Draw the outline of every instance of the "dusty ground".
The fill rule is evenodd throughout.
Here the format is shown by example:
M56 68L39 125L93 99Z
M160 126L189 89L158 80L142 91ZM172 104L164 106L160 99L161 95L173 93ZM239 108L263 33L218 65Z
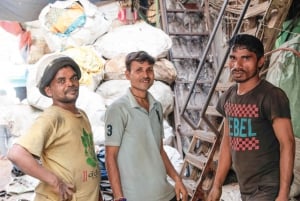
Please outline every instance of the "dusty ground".
M1 157L0 160L0 165L1 169L0 174L0 191L4 190L6 185L11 179L11 177L9 173L10 173L12 166L12 165L5 157Z
M0 195L0 201L21 201L32 200L34 194L33 191L36 180L25 175L26 176L18 177L14 177L11 173L13 166L10 161L5 158L6 157L1 157L0 160L0 192L3 192ZM7 192L5 194L3 191Z
M11 172L13 166L9 160L4 157L0 157L0 192L5 191L7 193L0 193L0 201L29 201L33 199L34 193L33 194L34 187L37 181L31 177L26 175L19 177L15 177ZM239 189L237 184L230 184L223 187L223 192L221 200L224 201L240 201L239 194ZM110 200L109 198L104 200Z

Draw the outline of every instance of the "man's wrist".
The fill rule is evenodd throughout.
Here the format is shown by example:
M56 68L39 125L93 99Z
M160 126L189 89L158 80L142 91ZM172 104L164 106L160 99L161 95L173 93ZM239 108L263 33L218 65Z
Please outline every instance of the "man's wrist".
M213 181L212 188L222 188L223 184L222 180L223 182L223 180L218 177L219 178L215 177Z
M221 189L222 188L222 184L218 183L214 183L213 186L215 188Z

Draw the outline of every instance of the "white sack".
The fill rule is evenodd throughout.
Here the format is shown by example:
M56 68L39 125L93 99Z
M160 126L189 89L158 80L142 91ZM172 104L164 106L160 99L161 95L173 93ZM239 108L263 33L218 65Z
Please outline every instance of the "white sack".
M1 105L0 110L0 145L0 155L6 155L7 151L12 145L18 137L26 133L28 128L30 127L40 112L40 110L35 109L27 104L14 104L13 103L9 104Z
M74 59L79 66L80 66L81 72L80 84L83 85L87 86L90 90L95 91L103 79L104 69L105 60L100 56L102 55L98 55L93 46L80 46L82 47L78 47L70 48L65 51L61 52L61 53L66 55Z
M172 44L171 38L164 32L160 29L150 25L143 21L130 25L126 25L120 26L110 31L106 34L100 37L94 44L96 48L105 58L110 59L115 57L121 54L127 54L133 51L143 50L147 52L151 55L156 58L165 57Z
M161 81L168 83L170 85L175 81L177 74L176 69L173 63L167 59L163 58L156 60L154 67L155 79Z
M118 98L125 94L126 90L130 87L130 83L129 80L110 80L104 82L100 85L96 91L96 93L101 95L105 100L105 105L107 106L109 105ZM174 95L172 90L169 85L159 81L154 81L154 83L149 90L149 91L153 96L154 98L160 102L161 102L163 109L163 113L165 118L173 111L174 107Z
M179 173L183 164L183 160L178 151L178 150L173 147L166 145L164 145L164 149L168 156L168 157L173 165L176 171Z
M117 80L126 79L125 74L126 67L125 64L125 59L126 55L125 54L121 54L109 60L107 60L107 61L104 68L104 80ZM175 81L177 73L176 74L176 69L173 64L173 63L168 60L164 58L163 58L156 60L156 61L154 65L154 70L155 80L162 81L170 85L171 84Z
M174 139L175 135L173 131L173 129L170 125L166 119L165 118L163 122L164 132L164 136L163 143L164 145L175 146L173 145L174 143Z
M126 79L125 72L126 69L125 64L125 59L126 55L125 54L121 54L119 55L114 57L106 61L104 68L104 79L105 81L110 80L124 80Z
M1 43L0 50L0 57L1 63L8 63L13 65L18 64L25 64L25 61L21 54L19 46L20 44L20 39L21 35L20 34L16 36L16 35L13 34L8 32L1 27L0 28L0 45ZM5 65L1 65L1 68L5 68L7 66Z
M96 40L100 36L107 32L111 24L111 22L106 19L104 14L98 9L98 7L87 0L79 0L82 5L84 9L84 13L86 16L86 22L82 27L78 27L68 36L63 37L51 32L47 26L46 27L47 21L47 14L51 8L66 8L70 6L70 5L78 0L69 0L65 1L57 1L52 4L48 4L47 6L43 8L39 16L39 20L43 30L45 39L49 47L52 52L59 51L66 49L66 48L93 44Z
M103 97L100 96L102 95L97 94L94 92L90 91L87 87L83 86L81 86L79 96L76 104L77 106L85 111L90 121L94 138L94 141L95 145L103 145L104 143L104 117L106 108L105 106Z

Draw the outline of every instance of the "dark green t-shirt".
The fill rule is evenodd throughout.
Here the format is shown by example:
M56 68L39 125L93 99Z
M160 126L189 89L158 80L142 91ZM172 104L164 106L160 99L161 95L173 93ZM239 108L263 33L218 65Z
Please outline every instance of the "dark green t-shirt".
M229 122L229 130L233 167L236 173L240 187L241 193L251 193L256 190L258 185L270 185L279 186L279 168L280 150L279 143L275 135L272 125L272 120L277 117L285 117L290 118L290 112L289 101L283 90L274 86L265 80L262 80L254 89L243 95L237 95L237 85L233 86L220 97L217 107L217 110L227 118Z

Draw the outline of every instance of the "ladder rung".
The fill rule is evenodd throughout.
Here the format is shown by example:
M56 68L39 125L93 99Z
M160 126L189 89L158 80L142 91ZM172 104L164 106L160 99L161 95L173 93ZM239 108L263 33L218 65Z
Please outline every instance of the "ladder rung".
M167 34L171 36L172 35L177 35L192 36L209 36L209 33L208 32L204 32L200 33L201 32L197 33L185 32L170 32Z
M175 80L175 83L178 84L192 84L195 82L188 80L183 80L185 81L181 80ZM197 80L196 84L210 84L213 82L210 80Z
M172 56L173 61L174 60L179 59L185 59L198 60L199 61L200 60L200 56L192 56L178 55L180 56L176 55L174 56Z
M195 155L191 153L187 153L185 157L185 161L186 161L199 169L203 170L205 166L207 163L207 158L205 156L201 155Z
M200 140L202 141L206 141L212 143L214 143L216 140L217 139L215 133L207 131L201 130L194 130L193 135L194 136Z
M200 13L204 11L197 9L167 9L166 11L169 13L173 12L176 13Z
M214 106L208 106L206 112L207 115L214 116L222 117L222 115L216 110ZM197 110L201 111L203 109L199 106L189 106L189 104L186 108L186 109L191 110Z
M222 115L216 110L215 106L208 106L206 112L207 115L216 116L222 117Z
M184 184L187 189L188 193L191 197L193 196L196 188L196 182L194 180L190 179L182 178L182 180Z

